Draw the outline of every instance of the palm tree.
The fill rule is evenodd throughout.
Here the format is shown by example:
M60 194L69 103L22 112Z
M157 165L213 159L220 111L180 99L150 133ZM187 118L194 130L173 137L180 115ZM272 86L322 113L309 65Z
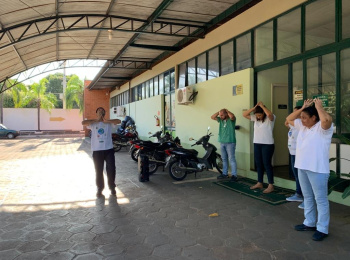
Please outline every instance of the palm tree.
M80 113L84 112L83 111L84 103L84 90L83 83L79 78L77 75L73 75L70 79L67 84L67 87L65 92L66 104L66 108L68 109L72 109L76 105L80 109Z
M46 86L48 82L49 81L45 78L44 78L39 81L39 83L35 83L30 86L31 87L30 94L30 100L35 100L37 104L38 112L38 131L40 131L40 108L44 109L50 113L52 108L54 108L56 103L57 103L57 98L54 94L50 93L45 93L46 91Z
M20 108L24 107L29 103L30 99L28 95L28 88L22 83L20 83L11 88L11 92L14 105L15 108ZM13 81L15 80L11 80L9 81Z

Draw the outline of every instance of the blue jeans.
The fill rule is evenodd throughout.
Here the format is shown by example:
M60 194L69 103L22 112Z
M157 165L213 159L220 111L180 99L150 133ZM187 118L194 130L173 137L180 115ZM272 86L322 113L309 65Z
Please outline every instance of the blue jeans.
M221 153L222 158L223 162L223 175L228 175L228 161L229 161L231 168L231 174L237 176L237 168L235 155L236 143L220 143Z
M298 169L294 167L295 163L295 155L290 155L290 159L292 171L295 178L296 184L296 193L301 196L303 196L299 181L298 174Z
M272 164L272 158L274 151L274 144L260 144L254 143L254 159L255 161L258 174L258 182L263 183L264 168L266 171L269 185L274 183L273 169Z
M330 214L328 196L328 184L329 174L319 173L314 172L306 170L298 169L298 173L301 187L304 195L304 213L305 219L303 223L304 225L317 228L317 230L323 233L328 234L329 225L330 219Z

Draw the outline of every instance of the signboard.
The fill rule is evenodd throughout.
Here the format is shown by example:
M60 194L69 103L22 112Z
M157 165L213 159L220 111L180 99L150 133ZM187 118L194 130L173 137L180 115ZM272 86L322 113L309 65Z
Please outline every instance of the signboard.
M328 107L328 95L316 95L312 97L314 98L313 99L317 98L321 100L322 102L322 106L325 107L323 108Z
M243 86L244 85L241 84L233 86L233 96L240 95L244 94L243 93Z
M294 100L298 101L299 100L303 100L303 90L298 90L294 92Z

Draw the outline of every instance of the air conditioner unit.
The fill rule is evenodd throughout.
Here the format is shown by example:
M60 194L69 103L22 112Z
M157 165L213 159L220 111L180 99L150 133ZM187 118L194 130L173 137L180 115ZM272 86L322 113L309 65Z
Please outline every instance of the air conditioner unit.
M181 88L177 90L177 98L178 104L184 104L193 103L193 87L189 86L190 87Z
M120 117L125 116L125 108L122 106L117 106L116 109L116 116Z

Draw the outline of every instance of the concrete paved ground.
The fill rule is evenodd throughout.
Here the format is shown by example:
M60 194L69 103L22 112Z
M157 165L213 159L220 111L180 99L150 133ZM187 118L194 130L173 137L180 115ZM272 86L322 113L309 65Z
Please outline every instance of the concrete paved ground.
M70 138L52 138L35 139L23 138L12 140L0 139L0 259L132 259L201 259L338 259L350 259L350 208L331 202L331 224L329 237L320 243L311 240L312 232L298 232L293 230L293 225L302 223L303 211L297 208L298 203L290 203L274 206L239 194L216 185L204 178L217 176L209 171L195 180L193 175L186 178L186 182L174 184L167 172L158 171L148 183L139 183L136 166L125 149L115 154L117 169L117 199L109 196L109 190L104 191L105 197L99 199L95 197L94 171L89 144L82 137ZM208 217L213 213L218 213L219 217Z

